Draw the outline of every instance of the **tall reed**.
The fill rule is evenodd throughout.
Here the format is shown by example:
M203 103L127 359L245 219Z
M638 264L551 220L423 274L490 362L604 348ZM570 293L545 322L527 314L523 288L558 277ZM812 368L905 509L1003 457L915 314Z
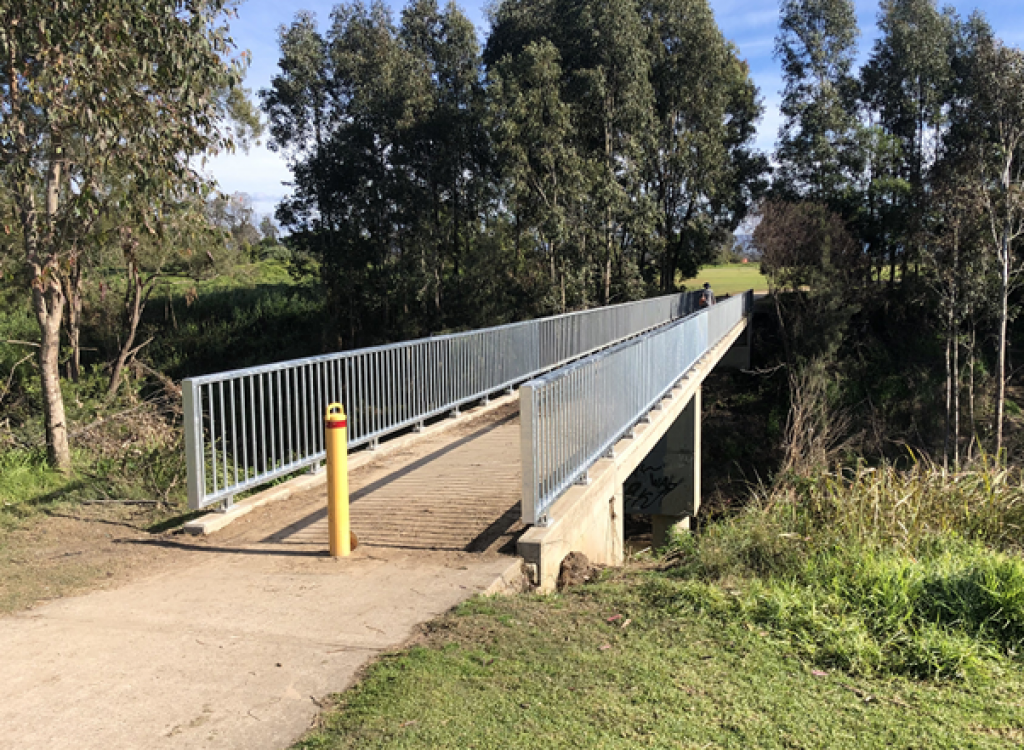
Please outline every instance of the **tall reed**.
M891 545L910 551L930 538L952 534L1004 550L1021 549L1024 544L1024 478L1020 469L998 465L983 458L973 465L956 469L947 469L929 459L913 456L909 467L898 467L889 462L876 467L861 465L783 482L765 494L770 505L787 505L804 530L835 539Z

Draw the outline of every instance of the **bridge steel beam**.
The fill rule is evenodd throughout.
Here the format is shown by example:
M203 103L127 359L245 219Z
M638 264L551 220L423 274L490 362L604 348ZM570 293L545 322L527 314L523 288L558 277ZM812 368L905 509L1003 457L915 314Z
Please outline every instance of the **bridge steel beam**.
M531 527L518 539L517 552L524 560L532 582L541 593L555 590L562 560L572 551L583 552L594 563L614 566L621 565L624 559L624 533L623 486L629 477L696 397L697 401L691 411L699 419L699 390L704 380L748 327L744 318L695 364L656 408L650 411L647 419L635 427L632 437L626 437L615 444L613 456L600 459L590 468L588 484L572 486L550 507L548 525ZM699 488L700 429L695 432L695 484Z

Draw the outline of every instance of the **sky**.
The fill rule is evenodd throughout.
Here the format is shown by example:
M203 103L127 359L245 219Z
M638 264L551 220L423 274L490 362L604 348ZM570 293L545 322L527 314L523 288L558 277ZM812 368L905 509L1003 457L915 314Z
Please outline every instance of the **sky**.
M773 55L778 18L778 0L709 0L724 36L737 46L740 56L747 61L765 107L765 113L759 125L756 147L768 153L773 148L781 121L778 109L782 85L781 70ZM279 60L278 29L292 21L299 10L312 11L324 30L336 0L299 0L295 3L276 0L245 0L238 9L238 17L232 21L232 35L239 49L249 51L253 57L244 85L254 93L269 85ZM244 152L216 157L207 163L205 170L219 182L219 189L226 193L244 192L250 196L258 213L272 215L277 203L287 194L290 173L284 160L268 149L264 143ZM1024 0L939 0L939 6L952 6L964 17L976 9L985 14L999 37L1008 44L1024 48ZM855 0L861 35L859 45L861 62L866 61L876 36L877 0ZM458 0L458 4L475 25L482 43L489 29L486 8L492 0ZM397 15L405 3L401 0L388 0Z

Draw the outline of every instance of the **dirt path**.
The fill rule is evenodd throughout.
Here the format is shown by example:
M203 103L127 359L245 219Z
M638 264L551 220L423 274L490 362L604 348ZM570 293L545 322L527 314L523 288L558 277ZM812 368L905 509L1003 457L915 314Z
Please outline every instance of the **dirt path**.
M133 563L129 582L78 597L54 601L0 620L0 736L17 748L285 748L308 728L323 697L349 686L361 666L378 653L398 647L417 631L417 626L494 583L515 561L494 551L515 537L516 515L508 506L520 478L506 466L496 478L443 490L444 474L474 467L511 448L518 430L513 409L486 423L478 419L353 474L353 523L365 542L348 560L326 558L319 529L324 498L316 490L257 510L208 540L125 534L118 543L155 562L149 576ZM369 523L391 508L387 525ZM454 533L453 517L465 520Z

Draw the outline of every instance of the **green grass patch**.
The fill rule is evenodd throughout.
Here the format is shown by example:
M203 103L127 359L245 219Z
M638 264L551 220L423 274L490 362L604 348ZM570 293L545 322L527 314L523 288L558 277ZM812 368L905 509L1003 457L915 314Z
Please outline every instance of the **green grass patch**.
M473 600L436 624L424 645L380 660L356 688L338 697L337 709L323 718L323 726L295 746L304 750L332 748L707 748L1003 748L1024 738L1024 674L1016 664L1008 665L998 681L968 684L914 680L900 676L857 676L816 666L794 650L791 641L738 614L722 618L721 611L737 611L727 591L702 582L676 580L659 572L633 571L561 595Z
M725 622L744 621L785 641L793 653L823 669L835 669L861 676L907 675L924 679L979 681L1001 674L1013 663L1019 668L1024 650L1024 560L952 537L934 542L916 557L891 549L862 545L813 547L815 543L783 531L770 522L746 543L711 533L669 577L675 581L658 595L667 602L674 597L680 610L694 603L694 581L700 582L703 608Z
M710 283L711 287L718 296L743 292L751 289L758 290L767 290L767 279L761 274L759 264L753 263L746 264L732 264L708 266L703 267L697 276L683 281L688 289L698 289L706 282Z
M47 466L44 451L9 450L0 453L0 530L13 527L22 520L38 512L42 508L53 504L67 489L73 480Z
M658 557L606 575L601 582L555 595L472 600L438 622L419 647L380 660L297 747L304 750L359 747L688 748L989 748L1019 746L1024 740L1024 561L1019 552L1020 475L984 463L955 473L921 461L901 470L889 465L784 480L755 496L747 509L709 525L700 534L680 536Z

